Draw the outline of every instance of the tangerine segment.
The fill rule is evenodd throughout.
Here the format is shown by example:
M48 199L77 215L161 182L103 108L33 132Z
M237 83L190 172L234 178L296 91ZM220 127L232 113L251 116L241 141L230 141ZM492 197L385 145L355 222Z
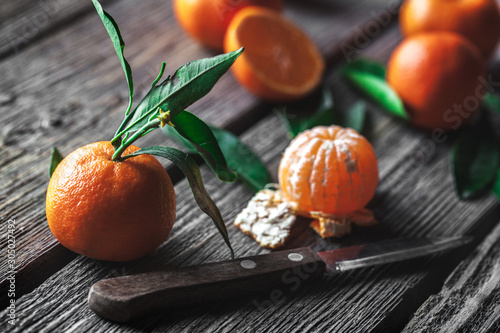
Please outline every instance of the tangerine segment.
M280 12L283 6L282 0L187 0L174 0L173 3L174 12L177 20L181 27L192 37L202 44L216 50L222 50L223 46L224 35L231 20L238 11L248 6L262 6Z
M244 46L245 50L232 66L231 69L237 80L247 89L258 97L272 101L286 101L295 100L305 96L315 89L320 82L324 68L324 61L322 56L314 43L300 28L277 13L267 9L255 7L247 7L238 12L230 23L224 39L224 52L230 52Z
M448 31L457 33L465 37L477 46L485 58L488 58L493 52L500 38L500 13L497 2L493 0L464 0L460 1L440 0L408 0L403 3L400 12L399 19L402 32L405 36L409 36L419 33L427 32Z
M480 76L484 74L483 60L477 48L469 41L457 34L449 32L438 32L434 33L423 33L408 37L395 49L388 63L387 80L404 102L407 110L410 114L412 123L422 128L431 130L439 128L443 130L449 130L456 129L471 118L473 114L479 109L480 103L478 93L484 90L479 80Z
M331 127L319 126L301 133L288 146L280 162L278 174L281 190L286 200L292 203L296 210L306 215L329 214L342 215L351 213L364 207L374 195L378 182L378 169L376 156L370 143L362 136L354 130L332 125Z
M175 218L175 193L169 176L160 163L152 155L142 155L119 162L110 160L114 150L110 142L96 142L80 148L71 153L58 165L51 178L48 188L46 202L46 213L49 226L56 239L64 246L73 251L92 258L110 261L125 261L137 259L151 252L166 239L172 228ZM140 148L131 145L123 154L130 154Z

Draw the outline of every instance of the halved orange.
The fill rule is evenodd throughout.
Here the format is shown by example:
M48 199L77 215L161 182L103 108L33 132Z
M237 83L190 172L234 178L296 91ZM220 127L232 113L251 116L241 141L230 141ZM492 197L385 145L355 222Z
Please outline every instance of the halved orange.
M324 69L324 61L322 56L314 43L304 31L293 23L274 11L258 7L248 7L239 11L232 20L226 32L224 43L224 51L228 52L236 50L243 46L245 50L232 66L231 70L239 83L252 93L259 97L270 101L281 102L299 99L311 93L320 83Z

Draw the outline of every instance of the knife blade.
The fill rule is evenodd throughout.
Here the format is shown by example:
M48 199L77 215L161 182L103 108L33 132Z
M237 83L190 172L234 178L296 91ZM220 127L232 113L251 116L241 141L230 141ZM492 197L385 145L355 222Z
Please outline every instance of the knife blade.
M100 316L114 321L125 322L155 311L228 299L235 296L253 295L280 285L282 286L293 281L308 281L325 273L336 274L349 270L411 259L455 248L466 244L471 241L471 237L399 239L314 253L312 249L306 247L225 261L126 276L115 277L96 282L90 289L88 299L89 307Z

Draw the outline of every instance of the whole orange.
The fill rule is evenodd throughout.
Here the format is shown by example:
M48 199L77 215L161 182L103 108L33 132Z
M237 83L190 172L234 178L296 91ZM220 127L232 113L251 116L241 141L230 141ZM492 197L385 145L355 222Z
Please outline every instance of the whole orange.
M484 72L483 60L477 48L470 42L458 34L447 32L424 33L411 36L403 40L392 53L388 65L386 77L388 82L402 99L413 123L417 126L426 129L455 130L471 118L479 108L485 89L480 80Z
M402 6L399 16L400 26L402 31L405 36L410 36L414 34L424 32L447 31L455 32L464 36L477 46L485 58L489 57L494 50L500 38L500 12L497 4L495 0L406 0Z
M141 155L118 162L110 160L114 150L110 142L96 142L77 149L67 156L56 168L49 183L46 200L46 213L49 226L56 239L64 246L73 251L95 259L111 261L125 261L137 259L151 252L167 238L174 223L176 212L175 193L169 176L160 163L152 155ZM140 148L131 145L123 154L130 154Z
M376 156L370 143L361 135L353 129L333 125L328 127L324 126L319 126L301 133L289 144L279 164L278 177L281 190L286 201L291 203L295 210L307 214L332 214L339 215L351 213L363 208L370 201L374 194L378 183L378 165Z
M231 71L242 86L260 98L275 102L285 102L299 99L311 93L320 83L325 66L323 58L313 41L299 27L276 12L264 8L254 7L247 7L237 13L228 27L224 41L224 52L230 52L244 46L245 50L232 66Z
M283 0L173 0L174 12L178 22L183 29L191 36L203 45L216 50L222 50L223 46L223 41L226 30L233 16L240 10L248 6L257 6L266 7L273 10L281 11L283 6Z

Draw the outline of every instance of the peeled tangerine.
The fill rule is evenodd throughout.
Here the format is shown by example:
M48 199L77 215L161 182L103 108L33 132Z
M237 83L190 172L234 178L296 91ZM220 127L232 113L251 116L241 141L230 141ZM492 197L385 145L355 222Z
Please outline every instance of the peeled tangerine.
M284 200L290 203L292 207L298 214L313 218L311 227L323 237L340 236L349 232L351 223L363 226L375 224L372 212L364 208L374 195L378 182L378 170L377 159L370 143L361 135L352 129L335 126L319 126L298 135L287 148L280 163L278 173L280 188Z
M300 133L288 146L279 165L279 189L273 191L266 189L257 193L247 206L236 218L234 224L243 232L253 238L263 247L273 249L283 246L293 233L297 233L299 216L312 218L311 227L323 237L339 237L350 232L353 223L359 226L366 226L376 224L373 214L370 210L364 208L374 195L378 182L378 172L377 159L370 143L361 135L352 129L347 129L337 126L320 126Z

